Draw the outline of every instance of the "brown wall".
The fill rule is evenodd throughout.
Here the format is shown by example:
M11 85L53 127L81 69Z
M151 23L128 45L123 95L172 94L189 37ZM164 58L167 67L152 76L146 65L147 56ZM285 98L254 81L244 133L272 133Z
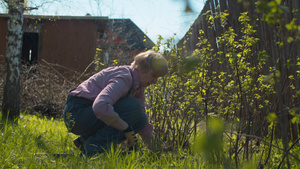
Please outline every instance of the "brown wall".
M83 72L89 64L93 61L95 53L96 36L97 26L93 21L72 21L65 20L63 21L57 21L53 22L49 21L44 24L44 28L39 40L40 40L39 47L41 51L38 60L43 63L42 59L50 63L55 63L80 72Z
M5 58L4 60L6 49L6 44L7 28L7 18L0 18L0 26L1 24L0 31L0 63L1 67L4 66L4 62ZM2 72L1 69L0 72Z

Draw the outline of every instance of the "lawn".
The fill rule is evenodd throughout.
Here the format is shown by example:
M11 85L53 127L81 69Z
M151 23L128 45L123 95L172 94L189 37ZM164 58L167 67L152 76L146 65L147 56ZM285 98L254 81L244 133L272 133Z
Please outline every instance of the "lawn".
M180 168L236 168L233 161L223 158L222 163L214 163L198 153L193 153L192 150L179 150L173 151L151 152L141 146L137 151L127 151L121 148L116 149L112 148L105 153L90 158L86 158L80 155L80 151L73 145L72 140L77 136L67 132L62 119L56 119L52 118L40 117L23 113L20 117L18 121L14 123L2 121L0 127L0 145L0 168L58 168L110 168L114 169L119 168ZM246 162L240 161L239 164L240 168L257 168L259 159L259 154ZM229 154L225 152L224 155Z
M183 151L158 153L154 153L142 148L136 151L129 152L122 149L112 149L104 153L88 159L80 155L80 151L76 149L73 145L72 141L76 136L67 132L62 119L55 119L41 118L34 115L22 114L19 120L15 123L7 122L1 122L0 153L0 168L72 168L199 168L203 165L200 159Z

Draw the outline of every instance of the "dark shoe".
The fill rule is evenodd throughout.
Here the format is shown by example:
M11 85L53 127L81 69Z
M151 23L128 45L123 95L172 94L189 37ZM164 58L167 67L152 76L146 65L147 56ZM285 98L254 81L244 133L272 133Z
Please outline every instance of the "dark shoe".
M81 136L78 137L73 140L74 145L82 151L84 151L83 142L84 144L85 139Z

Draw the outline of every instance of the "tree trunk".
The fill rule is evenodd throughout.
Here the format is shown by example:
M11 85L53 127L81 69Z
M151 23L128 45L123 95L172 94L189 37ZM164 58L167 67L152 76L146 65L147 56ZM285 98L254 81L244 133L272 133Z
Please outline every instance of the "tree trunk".
M7 0L9 10L8 29L6 45L5 65L4 86L3 97L2 110L3 114L2 118L14 119L20 116L20 65L21 61L22 43L23 31L22 33L23 17L23 4L20 2L23 0Z

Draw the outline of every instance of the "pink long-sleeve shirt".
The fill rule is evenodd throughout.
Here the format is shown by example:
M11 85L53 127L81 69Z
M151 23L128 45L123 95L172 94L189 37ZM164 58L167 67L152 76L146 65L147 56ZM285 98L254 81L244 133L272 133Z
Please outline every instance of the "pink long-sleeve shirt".
M145 88L140 86L137 70L134 67L125 65L127 66L122 66L110 67L103 70L95 74L88 79L83 82L74 90L70 92L70 95L80 97L86 98L93 101L93 109L95 116L101 120L102 117L115 113L113 107L114 103L122 97L126 96L130 90L135 95L130 95L140 100L145 113L145 96L144 92ZM153 126L148 122L145 128L138 133L143 137L149 135L153 130Z

